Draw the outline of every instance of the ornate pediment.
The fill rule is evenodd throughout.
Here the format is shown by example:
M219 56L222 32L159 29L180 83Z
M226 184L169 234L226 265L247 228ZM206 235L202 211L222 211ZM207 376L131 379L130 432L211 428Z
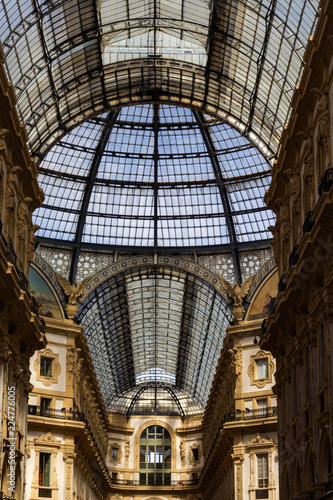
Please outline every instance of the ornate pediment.
M48 432L44 435L42 435L37 438L34 438L34 444L37 445L41 445L43 446L48 445L54 447L60 447L61 445L61 441L55 438L51 433L52 432Z
M256 448L260 447L271 448L276 445L276 444L273 439L270 438L266 436L261 436L260 433L256 433L258 434L252 439L247 442L247 448Z

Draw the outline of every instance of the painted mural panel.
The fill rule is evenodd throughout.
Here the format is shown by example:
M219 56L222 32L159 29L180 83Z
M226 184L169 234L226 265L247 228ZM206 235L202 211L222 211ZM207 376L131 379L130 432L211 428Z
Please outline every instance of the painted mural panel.
M62 315L57 301L54 295L49 287L45 281L38 273L34 268L30 268L28 278L32 294L37 301L39 314L42 316L50 317L60 319L62 319Z
M276 297L278 293L278 272L276 271L264 284L255 298L254 301L250 307L248 318L250 320L254 319L258 319L262 317L266 317L268 314L268 307L271 299Z

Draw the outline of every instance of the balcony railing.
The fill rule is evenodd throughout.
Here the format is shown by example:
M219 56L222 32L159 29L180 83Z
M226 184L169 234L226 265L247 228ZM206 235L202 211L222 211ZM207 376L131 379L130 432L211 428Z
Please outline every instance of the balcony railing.
M43 408L38 406L32 405L28 405L28 414L33 415L46 417L60 419L75 420L84 422L85 420L84 414L80 412L72 410L68 410L64 408L63 409Z
M228 414L225 418L225 422L233 421L257 419L273 417L277 415L277 406L273 407L269 407L260 409L241 411L243 410L236 410L235 412Z
M28 415L33 415L56 419L68 420L79 421L84 423L85 427L91 438L92 442L95 447L100 458L100 465L104 472L107 479L111 482L111 478L109 472L105 464L105 460L100 450L99 445L96 440L93 433L88 421L83 413L76 410L61 408L63 409L44 408L34 405L28 405Z
M239 410L228 414L223 417L221 421L220 425L216 433L215 437L208 454L205 460L205 463L200 475L199 482L202 476L203 476L209 462L209 459L213 452L217 441L224 427L226 422L246 420L267 418L272 417L277 415L277 406L273 407L269 407L261 409L251 410L244 410L246 411Z
M111 480L113 485L126 486L162 486L175 487L177 486L182 487L186 487L197 486L198 482L198 479L188 480L173 480L166 482L165 480L163 485L157 479L147 481L133 480L118 479L112 478Z

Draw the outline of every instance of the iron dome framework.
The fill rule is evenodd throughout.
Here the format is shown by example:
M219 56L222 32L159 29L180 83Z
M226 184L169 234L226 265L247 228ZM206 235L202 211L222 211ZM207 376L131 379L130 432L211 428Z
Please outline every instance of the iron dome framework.
M281 134L289 116L292 94L300 78L305 47L315 27L318 10L318 0L167 0L136 2L129 0L0 0L2 15L0 22L0 42L4 53L6 69L15 91L20 118L26 127L30 149L40 168L40 180L48 198L34 221L41 226L40 242L72 249L70 280L74 279L81 250L174 251L228 249L232 252L235 281L242 281L238 252L268 243L267 227L272 223L272 216L263 206L262 195L270 180L269 169L278 152ZM109 279L87 298L80 312L104 396L108 405L130 392L135 399L137 387L146 384L165 384L173 391L181 391L203 408L210 385L211 367L215 366L230 314L222 298L204 282L188 273L175 273L157 267L137 272L130 271ZM166 375L160 362L161 346L167 350L171 368Z
M2 19L0 25L0 41L3 48L8 75L16 93L20 117L27 129L31 149L37 160L41 160L52 146L76 125L106 110L140 102L166 102L198 108L220 117L252 140L267 157L274 157L277 151L280 136L288 117L291 98L302 69L302 59L309 36L313 33L318 9L318 0L217 0L213 1L199 0L150 0L143 2L126 0L1 0Z
M270 237L267 227L273 223L273 215L264 206L263 195L270 182L270 166L249 141L228 125L199 112L173 106L156 104L129 107L89 120L74 130L53 147L41 164L39 180L46 196L44 206L35 212L35 222L41 227L37 239L44 244L64 244L73 250L70 280L75 278L79 255L81 248L144 251L190 251L194 248L201 250L216 248L231 250L235 275L238 282L242 282L238 251L261 244L268 245Z
M85 300L79 312L78 318L85 327L85 334L105 402L109 410L127 414L132 409L142 393L141 388L153 387L173 395L173 399L181 415L197 413L203 410L209 393L213 375L212 366L216 366L227 327L231 321L232 316L223 297L212 287L199 278L188 272L170 268L166 267L143 267L126 271L110 278L94 290ZM159 405L164 397L159 394Z

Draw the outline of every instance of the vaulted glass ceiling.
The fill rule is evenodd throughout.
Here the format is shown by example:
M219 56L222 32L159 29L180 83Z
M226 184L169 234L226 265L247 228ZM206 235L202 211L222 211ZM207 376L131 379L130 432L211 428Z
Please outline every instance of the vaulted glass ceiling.
M46 194L45 205L36 213L35 222L41 226L38 237L43 243L71 247L73 257L69 279L73 282L81 249L148 251L230 249L233 259L235 280L242 281L237 251L269 242L267 228L273 222L272 214L264 208L262 197L270 181L269 168L278 152L281 134L289 116L291 99L302 72L303 57L308 38L314 31L318 9L318 0L149 0L142 2L130 0L0 0L0 41L4 53L6 70L15 90L20 118L26 127L30 149L40 168L40 182ZM208 285L191 274L156 268L132 271L111 278L97 288L83 304L79 316L86 329L87 338L106 403L130 410L132 400L141 408L137 388L148 387L139 395L145 400L151 398L151 383L166 400L165 390L177 405L182 398L181 414L191 414L197 406L204 407L230 314L221 296Z
M35 223L39 225L38 241L63 242L70 246L104 246L109 248L142 247L148 250L216 246L241 246L247 243L269 239L268 226L273 223L273 215L264 205L263 196L270 183L270 166L251 143L228 125L190 109L166 105L143 105L129 107L89 120L64 137L47 155L40 167L39 181L46 197L43 207L35 212Z
M78 317L83 326L105 403L110 410L122 413L144 411L143 408L155 409L151 404L152 396L146 391L146 403L137 401L139 388L159 388L159 404L166 400L165 387L178 406L179 414L187 415L202 411L206 403L214 373L227 327L232 317L224 299L213 287L191 273L166 267L158 267L132 269L108 279L88 296L80 308Z
M142 2L131 0L0 0L2 15L0 21L0 41L3 48L8 75L16 93L20 117L27 129L31 149L37 160L43 158L52 145L77 124L106 110L140 102L168 102L195 107L225 120L257 144L268 158L276 154L281 133L289 114L291 97L302 70L302 59L309 36L313 33L318 7L318 0L215 0L149 0Z

